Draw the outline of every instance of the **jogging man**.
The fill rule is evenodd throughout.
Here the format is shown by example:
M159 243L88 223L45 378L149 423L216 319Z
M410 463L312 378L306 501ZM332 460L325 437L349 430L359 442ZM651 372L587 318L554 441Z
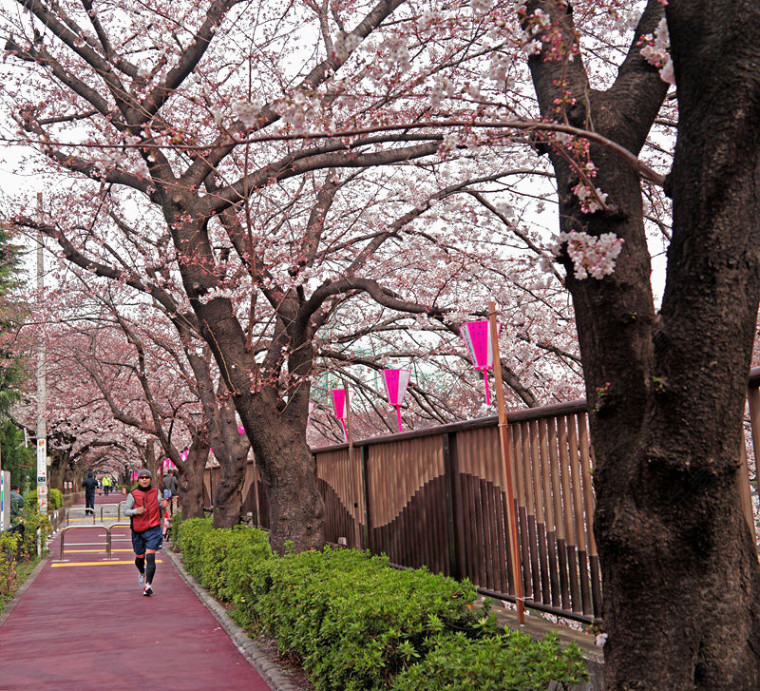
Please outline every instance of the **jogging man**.
M132 542L135 555L135 564L139 572L138 583L143 588L143 596L151 596L153 592L152 585L156 569L155 556L157 551L161 549L163 540L161 525L161 507L166 508L167 502L162 500L160 490L151 486L151 472L147 469L141 469L138 474L138 486L127 497L124 513L131 518Z

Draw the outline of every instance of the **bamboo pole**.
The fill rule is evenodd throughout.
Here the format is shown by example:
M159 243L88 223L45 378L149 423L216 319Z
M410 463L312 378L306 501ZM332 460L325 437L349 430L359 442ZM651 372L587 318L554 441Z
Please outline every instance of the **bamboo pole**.
M520 626L525 624L524 599L520 571L519 552L517 541L516 517L514 497L514 490L512 474L504 397L498 340L495 304L492 300L489 304L489 322L492 344L495 385L497 396L500 444L505 466L507 485L507 513L510 535L510 547L512 559L512 568L518 619Z

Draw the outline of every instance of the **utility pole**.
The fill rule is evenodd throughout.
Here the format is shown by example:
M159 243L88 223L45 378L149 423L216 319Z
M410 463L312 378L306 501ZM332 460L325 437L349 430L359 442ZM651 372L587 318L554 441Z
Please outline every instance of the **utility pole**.
M45 412L47 395L46 388L46 372L44 335L40 332L38 340L37 385L37 485L38 507L41 514L46 514L48 509L47 462L47 438ZM37 302L40 306L44 298L44 259L43 255L44 245L43 236L40 230L38 236L37 259ZM41 216L42 208L42 193L37 194L38 210Z

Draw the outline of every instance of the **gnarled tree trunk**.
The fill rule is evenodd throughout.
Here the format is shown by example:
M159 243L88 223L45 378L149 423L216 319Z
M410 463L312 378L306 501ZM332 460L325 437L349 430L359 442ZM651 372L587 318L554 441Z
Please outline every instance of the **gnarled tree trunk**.
M603 572L606 676L609 689L760 689L760 577L755 540L742 513L739 492L741 422L760 291L760 204L760 8L756 3L671 0L667 6L680 112L675 162L668 185L673 201L673 238L668 254L667 285L660 314L655 313L649 280L649 256L644 235L640 183L635 171L608 149L592 143L591 158L600 170L594 184L607 194L606 209L585 214L572 190L578 179L563 157L551 154L558 182L561 230L584 232L595 238L610 231L625 241L614 272L602 279L574 277L571 258L565 257L582 353L595 455L596 533ZM556 118L557 88L569 88L577 102L563 113L570 124L592 130L638 154L666 91L634 43L613 87L604 93L589 90L580 60L558 65L539 57L530 59L534 80L544 114ZM564 2L530 3L529 12L541 5L572 36L571 17ZM651 1L636 34L652 33L663 12L661 4Z
M206 461L208 457L208 446L196 439L188 450L188 455L184 462L178 463L179 475L179 501L183 519L203 517L203 477Z
M248 452L250 445L243 436L243 440L230 440L230 444L225 444L225 463L220 462L221 480L215 484L213 492L214 508L213 519L215 528L229 528L240 523L243 500L242 492L244 483ZM235 423L234 435L240 437L237 431L237 424Z

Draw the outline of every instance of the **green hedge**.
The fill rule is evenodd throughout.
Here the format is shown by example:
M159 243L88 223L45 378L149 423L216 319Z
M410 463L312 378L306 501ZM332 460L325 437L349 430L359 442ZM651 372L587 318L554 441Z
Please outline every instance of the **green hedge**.
M54 488L50 488L48 494L48 510L51 511L62 507L63 503L63 496L61 491ZM37 489L27 491L24 495L24 500L25 506L30 506L36 510L38 503Z
M63 505L63 495L60 489L52 488L49 491L49 509L53 510L61 508Z
M578 647L561 650L555 637L540 643L499 629L494 616L474 605L478 593L472 584L433 574L425 569L399 570L390 566L388 559L357 551L328 548L278 557L271 552L265 532L240 526L230 530L214 530L210 519L189 519L178 526L178 541L187 571L216 597L231 604L230 613L238 623L252 633L263 629L276 638L281 652L300 661L317 691L372 689L522 689L545 688L549 680L572 683L586 678L585 667Z
M536 642L523 632L505 630L504 633L473 640L461 634L439 637L432 650L423 661L410 667L399 675L393 688L397 691L438 691L442 689L458 691L543 691L552 680L579 681L585 678L586 666L576 650L561 648L556 634L548 634L543 641Z

